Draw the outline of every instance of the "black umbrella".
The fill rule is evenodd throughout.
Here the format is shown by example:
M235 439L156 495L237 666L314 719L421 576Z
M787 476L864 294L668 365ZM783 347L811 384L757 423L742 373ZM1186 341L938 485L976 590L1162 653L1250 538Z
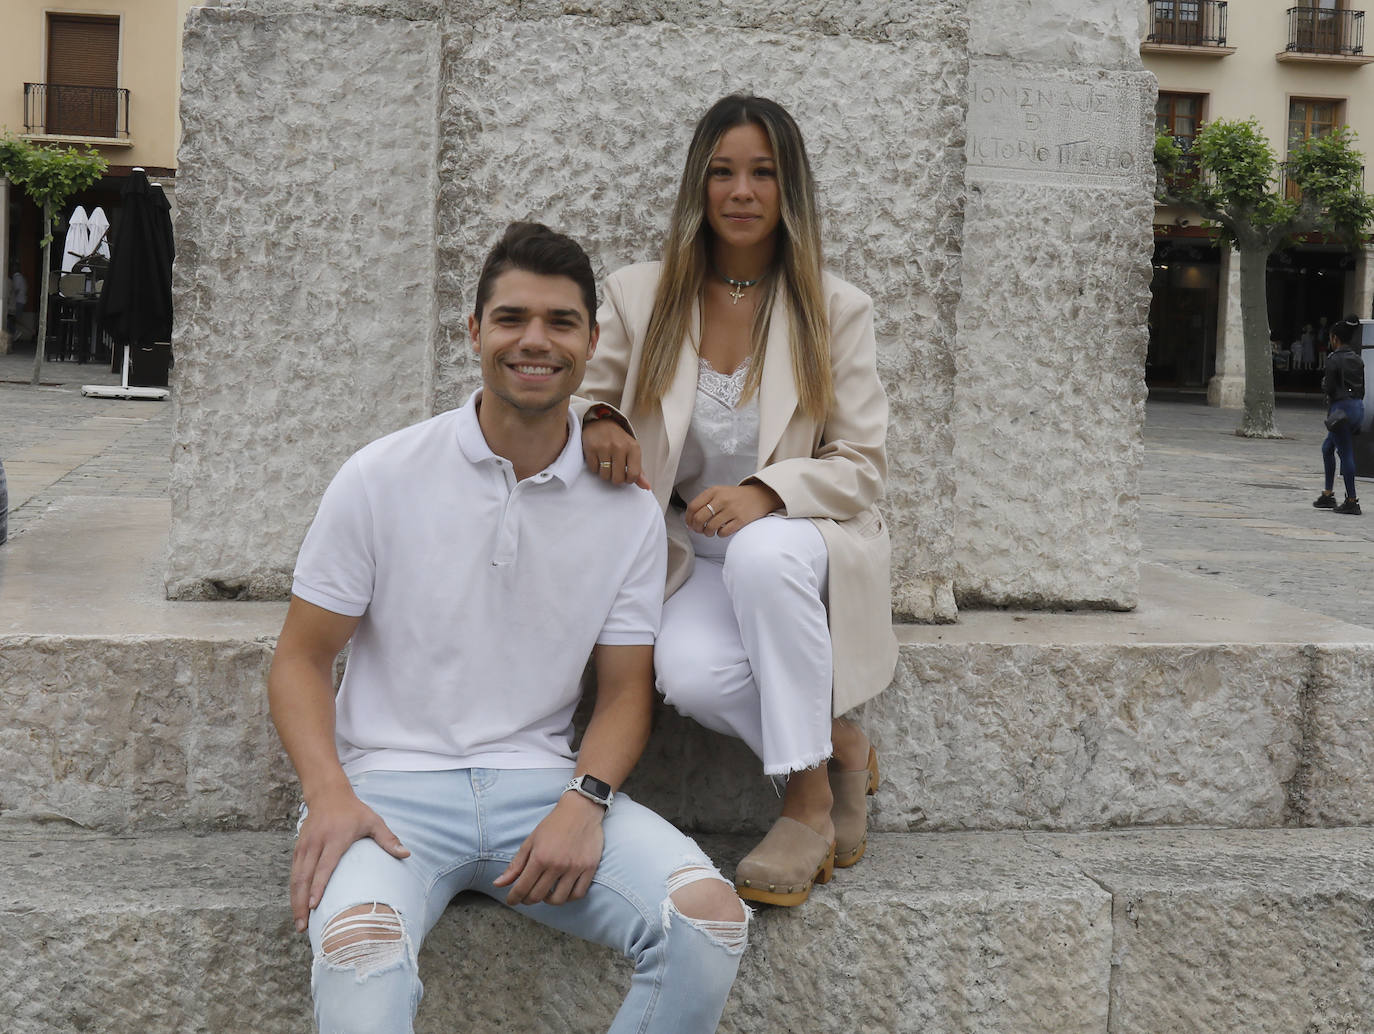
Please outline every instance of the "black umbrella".
M121 191L121 217L97 311L98 324L113 340L116 346L137 347L170 340L172 328L172 304L171 275L175 250L169 204L161 188L150 184L144 170L134 169Z

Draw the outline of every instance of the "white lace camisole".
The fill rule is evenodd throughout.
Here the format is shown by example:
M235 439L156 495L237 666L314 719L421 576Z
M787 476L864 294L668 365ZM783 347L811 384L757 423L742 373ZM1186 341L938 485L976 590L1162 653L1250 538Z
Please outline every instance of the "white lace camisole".
M720 374L704 357L699 359L698 384L691 421L682 449L675 490L684 502L689 502L706 488L715 485L735 485L758 470L759 414L757 394L741 406L740 399L750 363L747 358L731 375ZM729 540L703 536L691 532L691 538L696 553L701 556L723 556Z

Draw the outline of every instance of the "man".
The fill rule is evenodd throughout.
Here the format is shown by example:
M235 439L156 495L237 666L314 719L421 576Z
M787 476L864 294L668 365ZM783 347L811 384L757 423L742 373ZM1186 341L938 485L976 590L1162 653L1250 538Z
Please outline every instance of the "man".
M1350 315L1343 321L1332 326L1329 339L1330 349L1324 364L1323 389L1328 405L1327 435L1321 446L1324 470L1324 490L1313 503L1314 507L1330 509L1343 515L1362 515L1355 485L1356 470L1352 435L1360 432L1364 419L1365 371L1359 348L1354 345L1360 323L1358 315ZM1344 501L1338 505L1333 494L1337 453L1346 493Z
M289 894L297 929L310 931L316 1020L322 1031L409 1032L422 991L415 961L421 942L452 897L465 889L485 893L550 926L617 948L634 959L636 973L611 1031L714 1031L747 939L747 912L696 845L656 815L616 791L647 741L652 699L652 651L664 580L665 538L657 505L650 493L611 485L584 471L578 422L568 405L597 342L594 278L578 244L538 224L512 223L483 266L469 328L484 384L463 407L375 441L348 459L326 492L298 559L291 603L268 680L272 715L302 783L304 804ZM588 654L598 675L595 708L574 761L571 720ZM336 701L331 681L335 657L351 638L351 653Z

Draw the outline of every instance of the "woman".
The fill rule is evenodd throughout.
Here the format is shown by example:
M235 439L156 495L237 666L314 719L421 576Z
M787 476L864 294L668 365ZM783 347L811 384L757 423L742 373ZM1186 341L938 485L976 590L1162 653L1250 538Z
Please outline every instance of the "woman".
M877 759L863 731L838 716L880 692L891 680L897 650L890 617L888 534L876 506L884 491L887 403L876 373L871 301L862 292L822 271L819 224L812 177L800 132L784 108L763 98L732 95L716 103L695 127L661 262L630 266L607 278L598 348L581 393L629 414L635 438L596 406L587 414L583 442L589 469L612 481L647 481L665 509L669 538L669 576L656 664L659 689L678 710L714 730L742 738L762 760L765 774L787 778L780 817L762 842L737 865L736 886L746 900L797 905L837 867L857 863L866 846L866 796L878 787Z
M1312 505L1346 515L1361 515L1362 511L1356 493L1355 483L1356 469L1353 450L1353 434L1359 431L1364 421L1365 369L1359 350L1352 346L1360 324L1357 316L1352 315L1331 327L1329 352L1325 361L1323 388L1328 404L1328 434L1321 447L1325 488ZM1340 468L1347 496L1341 504L1336 503L1333 489L1337 452L1340 458Z

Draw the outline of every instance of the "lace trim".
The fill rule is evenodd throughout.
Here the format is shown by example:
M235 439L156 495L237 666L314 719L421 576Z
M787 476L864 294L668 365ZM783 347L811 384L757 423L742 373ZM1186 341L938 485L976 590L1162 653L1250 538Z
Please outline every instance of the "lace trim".
M749 356L732 374L726 375L717 371L705 357L699 357L698 391L730 409L734 409L738 406L742 393L749 366Z

